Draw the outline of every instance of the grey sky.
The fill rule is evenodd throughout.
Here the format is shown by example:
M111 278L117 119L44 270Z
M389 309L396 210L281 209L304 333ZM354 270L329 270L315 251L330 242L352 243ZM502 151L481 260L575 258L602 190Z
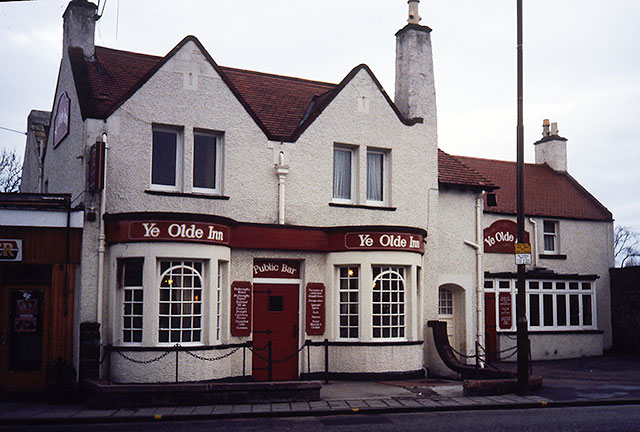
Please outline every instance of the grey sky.
M615 0L608 2L589 0L524 0L525 107L526 161L533 162L533 144L540 136L543 117L558 122L560 134L568 139L569 172L615 214L616 222L640 230L640 52L636 45L640 42L640 3L636 0ZM97 45L165 56L186 34L196 35L218 64L337 83L359 63L367 63L393 98L395 47L395 32L406 24L407 0L181 0L108 0L96 32ZM420 7L423 25L431 26L436 78L440 148L452 154L515 160L516 92L515 0L422 0ZM68 0L44 0L29 2L0 3L0 126L24 131L30 109L51 110L61 52L62 18ZM0 148L17 148L22 155L25 136L0 130Z

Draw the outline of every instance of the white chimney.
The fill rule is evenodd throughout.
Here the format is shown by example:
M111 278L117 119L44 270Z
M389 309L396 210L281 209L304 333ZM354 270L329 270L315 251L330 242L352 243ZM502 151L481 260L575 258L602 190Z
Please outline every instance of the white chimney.
M63 56L67 56L68 49L72 47L82 48L85 58L90 59L94 57L95 51L94 39L95 37L95 22L98 18L96 5L86 0L72 0L68 5L63 15Z
M423 119L425 124L435 127L436 123L436 110L432 50L430 34L431 28L417 24L420 19L418 8L419 0L409 0L409 24L396 33L396 62L395 103L402 114L408 119L419 117Z
M567 172L567 139L559 136L558 131L557 123L549 123L549 119L544 119L543 126L542 139L534 143L535 147L535 158L536 164L546 164L556 171L563 172Z

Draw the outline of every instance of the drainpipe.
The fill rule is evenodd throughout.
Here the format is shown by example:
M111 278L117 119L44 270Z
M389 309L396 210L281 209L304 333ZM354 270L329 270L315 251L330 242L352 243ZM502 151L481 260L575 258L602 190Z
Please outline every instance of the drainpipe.
M479 353L479 346L484 346L484 310L483 305L484 301L483 294L483 283L482 260L483 251L482 234L482 219L483 201L485 193L484 191L476 198L476 242L464 241L465 244L475 249L476 255L476 322L477 331L476 332L476 343L479 345L476 348L479 354L477 359L480 367L484 367L483 355Z
M98 220L99 226L98 246L97 289L96 320L98 324L102 324L102 310L104 283L104 267L105 245L106 241L104 221L103 218L106 211L106 180L108 153L107 134L103 133L101 138L105 145L104 164L104 173L105 183L101 192L100 211ZM102 334L102 325L100 331Z
M532 249L533 256L533 260L534 268L538 268L538 248L537 243L538 245L537 238L537 224L533 218L529 218L529 220L533 225L533 251Z
M280 151L278 160L278 164L276 166L276 174L278 178L278 224L285 225L285 183L286 177L289 173L289 169L288 165L285 165L285 155L284 151Z

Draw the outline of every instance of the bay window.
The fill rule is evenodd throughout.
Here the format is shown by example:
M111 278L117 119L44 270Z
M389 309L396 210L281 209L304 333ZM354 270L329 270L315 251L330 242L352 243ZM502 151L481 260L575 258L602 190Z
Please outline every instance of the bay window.
M144 260L141 258L131 258L129 259L123 259L118 261L118 283L121 290L122 307L121 312L122 326L122 342L127 343L138 343L142 342L143 323L143 306L144 300L143 277L143 266Z
M338 267L339 291L339 338L357 339L359 335L359 268L355 266Z
M405 269L402 267L380 266L373 266L373 299L372 303L373 309L372 317L373 327L372 338L401 338L405 337Z

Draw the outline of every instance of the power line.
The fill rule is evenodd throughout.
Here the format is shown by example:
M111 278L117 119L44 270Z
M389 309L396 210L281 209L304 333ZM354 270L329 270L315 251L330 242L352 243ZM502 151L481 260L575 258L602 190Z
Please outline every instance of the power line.
M27 135L27 133L25 132L20 131L13 129L8 128L0 126L0 129L6 130L12 132L18 133L20 134Z

